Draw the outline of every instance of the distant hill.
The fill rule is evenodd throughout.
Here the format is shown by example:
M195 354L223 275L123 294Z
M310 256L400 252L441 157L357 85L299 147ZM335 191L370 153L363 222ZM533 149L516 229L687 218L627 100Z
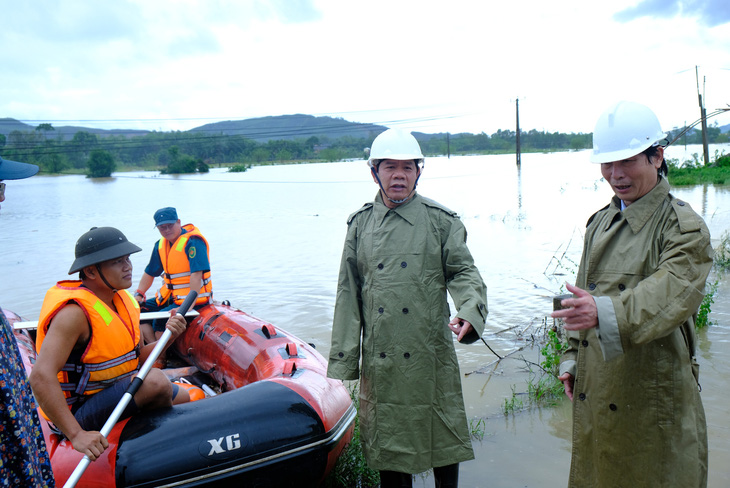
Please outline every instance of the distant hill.
M380 125L350 122L343 119L326 116L315 117L311 115L295 114L293 115L272 116L233 121L226 121L207 124L190 130L189 132L203 132L211 134L240 135L261 142L272 140L306 139L313 136L318 137L324 136L335 139L345 136L357 138L371 138L388 128Z
M721 133L725 133L730 131L730 124L726 124L728 125L720 126L719 126Z
M82 131L95 134L99 137L118 136L130 137L143 135L151 132L146 130L118 129L113 129L109 130L74 126L54 126L52 131L42 131L48 139L55 139L61 136L65 141L71 140L77 132ZM14 131L27 132L31 132L35 130L36 126L29 125L12 118L0 118L0 134L7 136Z
M291 115L271 116L233 121L226 121L207 124L192 129L187 132L217 135L240 135L259 142L274 140L306 139L313 136L335 139L345 136L357 138L371 138L388 128L380 125L352 122L339 118L298 114ZM43 131L49 140L62 136L64 140L71 140L78 130L94 134L100 137L119 135L130 137L144 135L150 132L146 130L136 130L114 129L110 130L71 126L58 126L52 131ZM12 118L0 118L0 134L7 136L13 131L30 132L37 128Z

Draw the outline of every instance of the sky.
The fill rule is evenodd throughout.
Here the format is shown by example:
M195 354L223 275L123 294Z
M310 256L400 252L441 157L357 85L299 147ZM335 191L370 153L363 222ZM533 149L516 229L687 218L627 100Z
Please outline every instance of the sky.
M700 116L698 87L709 113L730 105L730 8L729 0L613 0L605 3L580 0L516 0L499 2L480 0L243 0L233 1L211 0L35 0L31 2L0 0L0 118L9 117L31 124L76 125L109 129L187 130L211 122L298 113L332 117L424 132L485 133L514 129L517 99L521 130L592 133L597 116L616 100L632 100L652 107L665 130L695 122ZM709 124L730 125L730 111L709 120Z

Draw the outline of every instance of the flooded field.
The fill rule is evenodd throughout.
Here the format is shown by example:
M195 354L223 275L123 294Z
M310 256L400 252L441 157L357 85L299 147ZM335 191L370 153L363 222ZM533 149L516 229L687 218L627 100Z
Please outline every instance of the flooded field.
M136 285L159 235L153 227L153 212L160 207L175 206L182 221L196 224L210 241L215 296L315 344L321 353L327 356L339 263L348 215L373 198L377 190L363 161L337 163L260 167L244 173L228 173L219 168L206 175L163 176L150 172L126 173L104 180L90 180L80 176L38 176L8 184L7 199L0 208L2 263L0 267L0 305L31 320L37 319L45 291L59 279L66 279L77 237L93 226L116 226L144 251L132 256ZM546 488L566 486L570 459L571 411L567 399L553 407L520 411L506 417L503 412L504 400L526 391L529 374L519 356L538 364L541 360L538 348L529 348L531 333L541 328L552 307L552 296L560 293L564 282L573 280L581 250L583 230L588 217L608 202L612 192L600 178L599 166L588 163L588 153L523 154L521 169L516 168L513 155L429 158L418 191L460 213L469 233L468 244L488 287L489 315L485 340L501 357L523 346L525 350L495 364L496 357L482 342L467 346L457 345L468 417L482 422L483 438L474 440L476 459L461 466L461 487L523 487ZM702 394L710 435L710 488L730 487L730 406L726 400L730 382L730 287L722 275L710 318L715 324L699 333ZM730 186L675 188L674 193L691 204L706 219L715 243L730 227ZM433 478L419 477L415 486L433 487Z

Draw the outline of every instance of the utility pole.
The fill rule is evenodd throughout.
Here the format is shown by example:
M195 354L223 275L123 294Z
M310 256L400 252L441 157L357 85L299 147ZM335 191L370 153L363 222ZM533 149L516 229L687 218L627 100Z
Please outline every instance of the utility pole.
M519 112L519 97L516 100L516 163L519 168L521 165L521 146L520 135Z
M696 65L696 73L698 96L699 103L701 114L702 137L703 145L704 165L709 167L709 152L707 136L707 128L706 109L703 102L703 95L700 93L699 86L698 68ZM705 79L703 76L703 93L704 91Z

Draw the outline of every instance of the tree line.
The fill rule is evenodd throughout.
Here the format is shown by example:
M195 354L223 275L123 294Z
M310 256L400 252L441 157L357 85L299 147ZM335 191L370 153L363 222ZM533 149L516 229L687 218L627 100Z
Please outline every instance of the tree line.
M377 134L373 133L368 137L354 137L345 135L335 138L326 136L287 140L272 140L260 142L238 135L203 134L196 132L153 132L135 137L113 136L102 137L80 130L69 141L53 134L55 128L45 122L32 131L13 131L6 137L0 133L0 155L5 158L39 165L44 173L85 172L90 176L105 176L118 169L140 169L159 170L165 173L205 172L212 165L237 165L239 169L258 164L274 164L295 161L334 161L366 158L366 151ZM516 131L499 130L494 133L426 134L414 133L425 155L430 156L446 155L510 153L515 151ZM590 148L592 144L592 134L537 131L533 130L519 132L522 152L576 150ZM711 143L728 142L728 133L722 134L718 127L709 127L708 138ZM701 143L701 132L694 129L676 143Z

